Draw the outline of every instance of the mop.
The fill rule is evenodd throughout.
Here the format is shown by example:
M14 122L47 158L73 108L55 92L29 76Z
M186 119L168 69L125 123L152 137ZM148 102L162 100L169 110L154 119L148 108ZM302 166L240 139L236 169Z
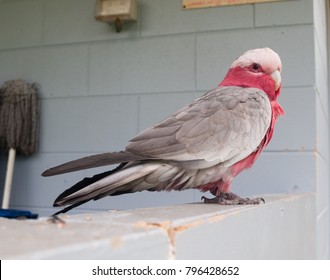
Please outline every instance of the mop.
M0 148L8 150L8 159L2 204L2 208L0 212L0 216L5 217L20 217L33 218L37 217L33 214L29 215L29 211L11 210L9 212L9 206L15 162L16 152L26 155L32 155L37 149L38 108L37 89L35 84L31 85L22 80L9 80L11 81L6 81L0 89Z

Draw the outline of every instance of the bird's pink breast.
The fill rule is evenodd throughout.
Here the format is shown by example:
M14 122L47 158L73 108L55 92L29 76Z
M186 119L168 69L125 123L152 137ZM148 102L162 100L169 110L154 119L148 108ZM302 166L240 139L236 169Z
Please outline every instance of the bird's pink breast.
M242 171L252 166L260 154L270 141L273 135L275 124L278 116L283 115L284 111L276 100L280 93L281 86L276 92L273 79L267 74L254 75L248 72L245 68L240 67L236 67L229 70L224 80L218 86L229 86L252 87L263 90L268 96L270 100L272 111L271 123L263 139L260 143L257 149L245 158L229 167L226 172L226 176L223 176L220 180L197 187L202 191L210 191L212 194L217 196L221 192L229 192L232 180Z

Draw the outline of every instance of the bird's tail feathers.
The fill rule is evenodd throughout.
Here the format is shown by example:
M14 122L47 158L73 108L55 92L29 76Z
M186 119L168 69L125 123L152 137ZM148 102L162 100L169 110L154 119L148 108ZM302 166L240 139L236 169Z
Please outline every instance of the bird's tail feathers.
M93 199L98 199L105 196L112 195L116 195L116 193L130 192L127 188L131 189L130 183L140 178L149 174L159 168L159 163L151 162L147 162L139 165L124 166L120 166L114 170L102 173L90 178L86 178L61 194L54 202L54 206L62 206L75 204L80 205L82 201L86 202Z

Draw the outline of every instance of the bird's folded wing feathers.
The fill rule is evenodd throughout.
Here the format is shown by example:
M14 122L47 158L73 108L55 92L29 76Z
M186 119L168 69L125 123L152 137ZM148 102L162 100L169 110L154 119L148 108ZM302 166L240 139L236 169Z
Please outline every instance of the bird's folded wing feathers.
M68 162L48 169L42 173L42 176L51 176L66 173L72 172L85 169L115 164L144 159L146 158L141 156L132 154L128 152L108 152L110 153L105 153L89 156Z
M244 158L258 148L258 146L264 137L269 127L271 119L271 107L270 102L266 94L261 90L254 88L228 87L219 87L214 90L207 93L157 125L144 131L131 140L126 150L134 154L148 156L154 158L181 161L203 160L221 162L225 165L230 165Z
M145 130L131 140L125 151L94 155L71 161L47 170L41 175L49 176L71 172L84 169L141 160L156 159L173 160L186 165L191 161L192 165L203 166L203 162L222 163L228 166L246 157L256 149L264 137L270 124L271 116L271 107L267 95L261 90L254 88L244 88L232 87L219 87L203 95L154 127Z

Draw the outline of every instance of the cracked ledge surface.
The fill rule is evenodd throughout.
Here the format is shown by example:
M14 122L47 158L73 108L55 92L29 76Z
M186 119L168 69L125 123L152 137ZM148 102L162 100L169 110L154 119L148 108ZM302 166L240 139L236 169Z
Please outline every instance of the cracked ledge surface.
M263 196L267 202L263 205L247 206L226 206L198 203L154 208L101 212L97 213L61 216L66 224L57 224L51 223L45 218L24 221L0 219L0 259L312 259L316 257L316 242L315 195L310 193L299 194L271 195Z

